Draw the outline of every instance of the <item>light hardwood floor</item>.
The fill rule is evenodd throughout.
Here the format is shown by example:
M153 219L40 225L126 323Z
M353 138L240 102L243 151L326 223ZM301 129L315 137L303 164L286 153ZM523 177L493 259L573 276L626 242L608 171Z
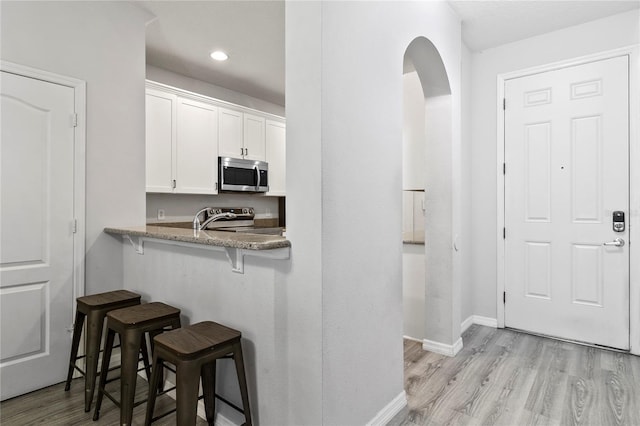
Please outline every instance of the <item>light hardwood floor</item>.
M405 388L409 405L390 422L388 426L437 425L589 425L598 426L619 425L640 426L640 357L626 354L539 337L513 331L473 325L463 335L464 348L456 357L452 358L421 350L421 343L405 340Z
M15 398L0 403L0 426L52 425L81 425L110 426L119 424L119 410L106 396L102 403L99 421L92 421L95 397L91 412L84 413L84 379L73 379L70 391L64 392L64 383L59 384ZM164 395L159 397L156 402L155 415L159 415L175 407L175 401L168 396ZM144 403L134 408L132 426L144 425L146 404ZM147 381L138 376L136 387L136 401L145 400L147 392ZM175 412L153 423L153 425L164 426L175 425ZM119 381L108 383L106 389L112 392L115 398L119 399ZM207 421L198 418L197 425L206 425Z
M388 426L441 425L587 425L600 426L619 425L640 426L640 357L553 340L506 330L473 325L463 334L464 348L456 357L451 358L422 350L419 343L405 340L405 386L409 405L390 422ZM83 379L75 379L69 392L64 392L61 384L0 403L0 425L118 425L119 410L105 397L99 422L92 422L92 413L83 413ZM158 399L157 413L174 406L172 400L166 396ZM134 425L143 425L145 403L134 410ZM137 398L144 398L147 382L138 378ZM153 425L175 425L175 415L170 415ZM118 381L107 386L118 386ZM199 419L198 425L207 423Z

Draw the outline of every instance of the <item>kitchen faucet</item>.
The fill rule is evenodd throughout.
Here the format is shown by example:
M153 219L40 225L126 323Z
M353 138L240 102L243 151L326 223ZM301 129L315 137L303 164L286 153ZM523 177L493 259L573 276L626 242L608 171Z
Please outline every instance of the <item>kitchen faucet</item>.
M234 213L229 212L214 214L214 210L210 207L206 207L197 212L194 217L193 222L193 230L199 231L206 227L209 223L222 219L234 219L238 216ZM206 213L207 217L201 224L199 217L202 213Z

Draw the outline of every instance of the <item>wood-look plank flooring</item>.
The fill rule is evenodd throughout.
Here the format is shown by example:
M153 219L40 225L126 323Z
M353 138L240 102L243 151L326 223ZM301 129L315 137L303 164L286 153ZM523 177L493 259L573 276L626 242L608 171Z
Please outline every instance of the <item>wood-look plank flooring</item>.
M91 412L84 413L84 378L72 380L71 388L69 392L64 392L64 383L58 384L21 396L4 401L0 405L0 426L52 425L89 425L104 426L119 425L120 410L106 396L103 400L98 421L92 421L96 397L94 396ZM155 406L155 416L175 408L175 401L167 395L162 395L157 398ZM132 426L144 425L146 402L134 407ZM136 387L136 401L144 400L147 394L148 384L146 380L138 376ZM153 425L163 426L176 425L175 412L153 423ZM106 384L106 389L111 392L116 399L120 400L119 381ZM208 425L204 419L198 418L196 425Z
M515 426L524 425L577 425L610 426L619 425L640 426L640 357L526 334L514 331L473 325L463 335L464 349L453 358L422 350L420 342L404 341L405 367L405 388L409 405L393 418L388 426L501 425Z
M501 425L509 426L532 425L547 425L640 426L640 357L534 336L513 331L472 325L463 335L464 349L452 358L421 350L421 343L405 340L405 387L409 405L390 422L388 426ZM65 392L63 383L0 403L0 424L10 426L35 425L114 425L119 423L119 409L108 399L104 398L99 421L92 422L93 412L84 413L83 379L74 379L70 392ZM158 397L156 414L174 407L174 401L167 396ZM143 424L146 404L134 408L134 426ZM147 382L138 376L136 401L146 396ZM158 421L155 425L175 425L175 413ZM107 385L118 397L119 381ZM198 419L198 425L207 424L204 420Z

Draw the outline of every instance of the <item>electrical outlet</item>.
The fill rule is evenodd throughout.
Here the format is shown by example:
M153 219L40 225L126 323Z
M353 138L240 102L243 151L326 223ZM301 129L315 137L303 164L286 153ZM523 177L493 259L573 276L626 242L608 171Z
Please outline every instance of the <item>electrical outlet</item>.
M158 209L157 212L157 219L160 220L164 220L165 218L165 210L163 209Z

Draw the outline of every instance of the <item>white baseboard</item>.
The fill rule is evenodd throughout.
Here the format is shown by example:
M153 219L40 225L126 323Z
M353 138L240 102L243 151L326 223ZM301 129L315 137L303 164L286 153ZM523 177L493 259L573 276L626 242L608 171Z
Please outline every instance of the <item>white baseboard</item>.
M461 333L463 333L473 324L491 327L496 329L498 325L497 323L497 319L493 318L475 315L471 315L461 323Z
M405 335L404 334L403 339L417 342L422 343L422 339L415 338L410 336Z
M390 403L377 413L375 417L367 423L367 426L384 426L397 414L407 405L406 393L403 390L398 396L393 399Z
M473 323L473 315L472 315L468 317L461 323L461 334L465 332Z
M446 344L439 342L432 341L425 339L423 340L422 345L423 350L427 350L436 353L452 357L456 355L463 347L463 343L460 337L453 345Z
M486 317L474 315L474 321L473 319L474 324L475 324L496 328L498 327L497 319L495 318Z

